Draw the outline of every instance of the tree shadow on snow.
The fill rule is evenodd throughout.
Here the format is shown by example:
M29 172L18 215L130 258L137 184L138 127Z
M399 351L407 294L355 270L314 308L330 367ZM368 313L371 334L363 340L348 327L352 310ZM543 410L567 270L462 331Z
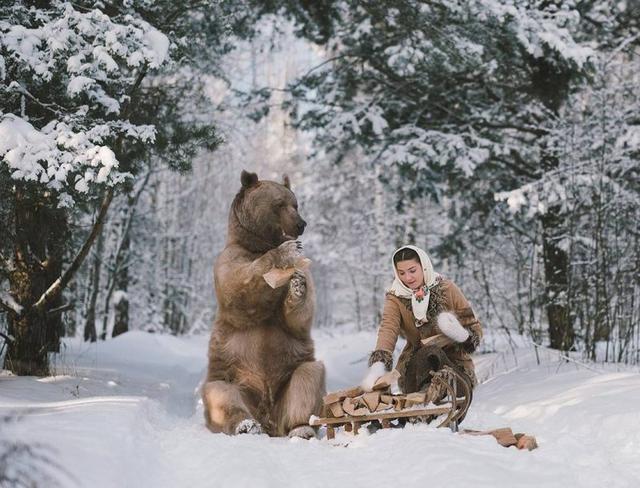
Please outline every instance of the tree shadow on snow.
M69 481L78 486L78 480L67 470L54 460L55 449L43 443L26 443L17 439L7 440L2 439L0 443L0 487L30 488L40 486L55 488L68 485ZM8 424L19 422L21 418L16 415L0 416L0 437L5 437L2 432ZM66 483L61 483L60 479L64 479Z

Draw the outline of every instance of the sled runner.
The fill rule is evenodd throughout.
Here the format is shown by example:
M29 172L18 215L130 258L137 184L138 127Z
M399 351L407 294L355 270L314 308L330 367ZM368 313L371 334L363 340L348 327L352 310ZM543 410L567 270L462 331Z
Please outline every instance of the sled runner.
M391 422L422 421L428 422L442 418L437 427L449 427L454 431L458 431L458 425L464 418L471 403L472 393L467 381L456 371L446 365L441 370L431 373L433 388L429 388L425 391L406 394L391 394L390 389L398 375L397 371L388 373L378 380L372 392L365 392L359 387L330 393L324 397L323 417L312 417L308 423L312 426L325 426L328 439L334 439L336 427L344 427L345 431L357 434L362 425L377 420L383 428L391 428ZM434 399L429 396L444 390L446 393L444 397L440 394Z

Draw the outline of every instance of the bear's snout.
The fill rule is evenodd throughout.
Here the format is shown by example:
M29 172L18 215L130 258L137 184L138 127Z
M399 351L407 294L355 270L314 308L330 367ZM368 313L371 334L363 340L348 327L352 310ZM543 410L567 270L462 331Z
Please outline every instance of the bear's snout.
M307 224L303 219L299 219L297 226L297 231L298 235L302 235Z

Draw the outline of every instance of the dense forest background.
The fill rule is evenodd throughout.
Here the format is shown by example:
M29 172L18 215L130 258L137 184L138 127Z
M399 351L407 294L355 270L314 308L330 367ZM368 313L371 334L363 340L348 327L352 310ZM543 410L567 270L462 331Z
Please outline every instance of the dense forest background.
M397 246L412 242L430 252L437 270L458 282L485 326L527 336L533 342L600 361L640 362L640 3L633 1L512 1L508 0L348 2L189 2L178 10L169 2L2 2L0 28L0 228L0 331L10 335L4 366L20 374L48 372L47 352L58 351L60 335L81 335L90 341L105 340L132 329L175 334L207 333L216 311L212 264L225 242L228 206L239 187L241 169L256 171L261 179L279 180L288 173L308 227L302 238L317 286L317 328L376 328L385 288L392 278L390 255ZM113 156L96 160L105 146Z

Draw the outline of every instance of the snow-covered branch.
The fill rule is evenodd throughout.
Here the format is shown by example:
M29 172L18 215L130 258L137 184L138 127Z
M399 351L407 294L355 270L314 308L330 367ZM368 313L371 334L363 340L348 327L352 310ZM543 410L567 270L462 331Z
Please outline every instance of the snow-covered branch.
M5 311L13 313L19 315L23 312L24 308L19 304L15 300L10 294L5 292L0 294L0 308L4 309Z

